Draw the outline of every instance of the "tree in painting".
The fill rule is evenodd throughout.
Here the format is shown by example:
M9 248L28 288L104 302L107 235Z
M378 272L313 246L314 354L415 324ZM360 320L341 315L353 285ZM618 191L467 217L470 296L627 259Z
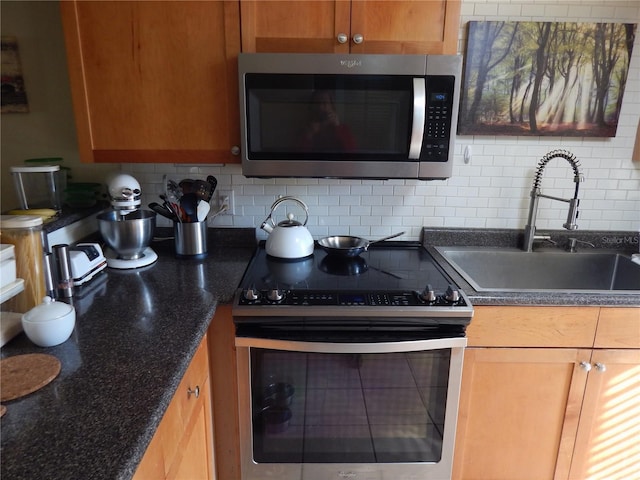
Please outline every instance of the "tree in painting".
M615 137L637 24L538 22L470 22L463 87L460 107L458 133L474 135L539 135Z

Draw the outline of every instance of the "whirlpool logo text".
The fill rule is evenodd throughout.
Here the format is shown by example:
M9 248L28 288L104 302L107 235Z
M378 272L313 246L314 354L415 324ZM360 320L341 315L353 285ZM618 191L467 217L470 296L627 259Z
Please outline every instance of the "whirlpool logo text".
M348 479L352 479L357 477L357 473L353 472L349 472L341 471L337 475L341 478Z
M340 62L341 66L343 66L349 68L358 67L362 65L362 61L360 60L341 60Z

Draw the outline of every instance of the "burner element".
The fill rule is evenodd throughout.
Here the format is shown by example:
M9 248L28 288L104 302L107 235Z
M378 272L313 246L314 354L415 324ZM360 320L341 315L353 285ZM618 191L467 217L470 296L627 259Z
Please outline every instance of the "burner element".
M365 259L361 257L342 257L334 255L327 255L320 263L319 268L324 272L333 275L347 276L356 275L360 275L368 270L368 265Z

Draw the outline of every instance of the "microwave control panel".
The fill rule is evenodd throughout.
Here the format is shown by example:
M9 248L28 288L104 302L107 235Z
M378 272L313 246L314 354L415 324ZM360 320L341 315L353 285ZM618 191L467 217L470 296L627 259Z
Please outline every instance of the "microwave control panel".
M453 76L427 76L427 90L425 120L425 132L423 144L423 153L428 161L440 161L444 162L448 160L451 127L455 80Z

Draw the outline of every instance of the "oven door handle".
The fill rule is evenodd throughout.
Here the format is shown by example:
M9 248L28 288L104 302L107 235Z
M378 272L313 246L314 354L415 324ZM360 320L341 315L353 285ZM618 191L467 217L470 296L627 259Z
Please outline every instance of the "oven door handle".
M364 354L373 353L390 353L423 351L453 348L464 348L467 343L466 337L445 338L437 339L403 341L393 342L346 343L312 342L283 340L245 337L235 337L235 347L245 347L289 351L315 353L360 353Z
M409 147L409 159L416 160L420 158L424 134L426 110L426 87L425 78L413 78L413 111L411 135Z

